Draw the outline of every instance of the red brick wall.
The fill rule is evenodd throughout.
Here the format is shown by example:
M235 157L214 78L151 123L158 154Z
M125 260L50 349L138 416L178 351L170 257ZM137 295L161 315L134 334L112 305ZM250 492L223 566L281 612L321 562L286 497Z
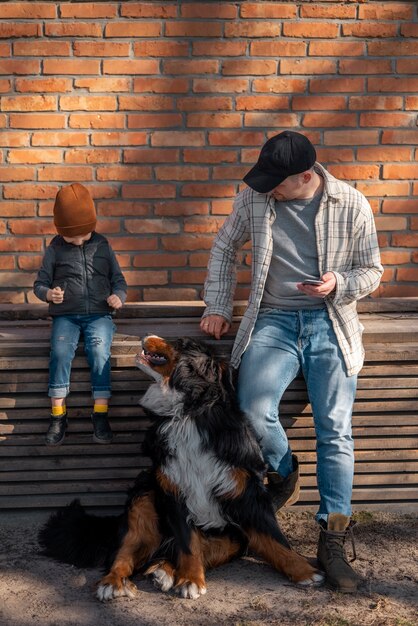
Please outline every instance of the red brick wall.
M0 232L0 302L36 301L30 290L43 253L54 231L51 216L54 195L60 186L77 180L90 188L96 200L100 222L98 230L110 238L128 280L131 300L196 299L200 294L213 235L229 212L243 175L256 159L259 149L269 136L289 127L306 133L317 147L320 161L336 176L349 181L368 197L375 212L385 269L380 295L395 296L418 295L418 167L416 163L418 139L418 29L417 2L364 1L194 2L183 1L141 2L8 2L0 4L0 171L1 175ZM249 278L248 253L243 252L238 297L246 294Z

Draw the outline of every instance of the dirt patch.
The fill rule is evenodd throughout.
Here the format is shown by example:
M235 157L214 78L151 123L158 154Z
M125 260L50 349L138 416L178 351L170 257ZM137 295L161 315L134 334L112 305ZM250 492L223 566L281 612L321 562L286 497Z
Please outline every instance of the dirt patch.
M332 592L326 588L299 589L258 560L246 557L207 573L208 594L197 600L184 600L173 594L164 594L154 589L150 581L139 576L133 578L139 589L136 600L121 599L103 604L94 598L94 586L102 572L96 569L84 570L54 562L40 555L37 540L38 529L46 519L46 514L2 514L0 528L0 625L5 626L187 626L266 626L418 626L418 516L377 513L360 513L356 516L360 523L355 528L357 557L353 567L367 579L363 589L354 596ZM280 515L280 522L296 549L307 556L315 556L318 530L312 514L291 510Z

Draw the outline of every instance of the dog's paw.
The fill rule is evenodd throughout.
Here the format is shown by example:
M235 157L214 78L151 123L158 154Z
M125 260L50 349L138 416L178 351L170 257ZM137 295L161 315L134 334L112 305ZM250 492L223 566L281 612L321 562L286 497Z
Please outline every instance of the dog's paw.
M129 579L125 578L115 581L111 583L106 581L106 576L98 585L96 592L96 597L103 602L112 600L121 597L127 597L131 599L135 598L138 592L137 587Z
M199 586L195 583L191 582L186 582L181 584L176 587L176 592L184 598L191 599L196 599L203 595L207 594L207 588L203 586Z
M152 576L154 586L161 590L161 591L166 592L170 590L173 586L174 582L174 578L168 572L161 568L159 568L153 571Z
M323 584L325 579L325 575L318 571L317 571L312 574L312 575L305 579L298 581L297 584L299 586L319 586Z

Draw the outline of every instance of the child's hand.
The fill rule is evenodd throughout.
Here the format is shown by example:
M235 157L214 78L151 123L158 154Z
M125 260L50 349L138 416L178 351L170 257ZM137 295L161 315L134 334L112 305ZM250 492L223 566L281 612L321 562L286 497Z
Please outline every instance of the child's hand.
M59 304L63 302L64 298L64 290L63 290L58 286L52 289L48 289L47 294L47 300L54 303L55 304Z
M118 296L114 294L113 294L107 298L107 304L111 307L116 310L122 308L123 305L122 302Z

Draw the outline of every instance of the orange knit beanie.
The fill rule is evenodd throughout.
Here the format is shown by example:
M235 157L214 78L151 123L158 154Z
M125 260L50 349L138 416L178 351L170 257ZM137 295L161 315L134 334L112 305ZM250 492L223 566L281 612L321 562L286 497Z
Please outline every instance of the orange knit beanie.
M54 206L54 222L57 232L61 235L67 237L74 237L87 234L95 229L96 225L96 212L93 200L87 188L77 182L61 189L57 194Z

